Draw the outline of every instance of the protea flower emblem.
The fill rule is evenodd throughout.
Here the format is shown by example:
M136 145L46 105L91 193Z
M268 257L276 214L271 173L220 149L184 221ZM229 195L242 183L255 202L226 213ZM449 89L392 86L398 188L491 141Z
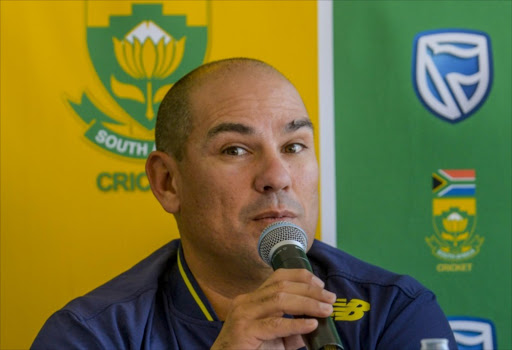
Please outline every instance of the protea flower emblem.
M446 232L443 232L442 236L445 240L450 241L457 247L459 241L466 240L469 236L469 232L465 231L467 227L468 223L468 219L463 218L458 212L453 212L442 220L444 228Z
M155 147L154 136L156 113L160 103L171 86L187 73L205 62L209 46L210 2L202 2L188 1L177 7L171 6L165 9L163 3L133 3L128 7L125 1L117 1L109 2L108 11L102 1L87 1L87 45L91 63L98 79L81 96L69 101L70 105L78 116L87 124L87 130L84 135L87 139L107 152L128 158L144 160Z
M111 79L112 89L114 93L120 97L133 99L142 103L146 103L146 118L151 121L155 115L153 108L153 103L160 102L169 86L165 86L153 96L152 80L157 79L164 79L174 72L179 65L183 57L186 37L182 37L179 41L175 39L152 21L143 21L125 36L123 41L113 37L114 50L117 61L125 73L136 79L146 81L146 89L145 96L136 86L120 83L112 74Z

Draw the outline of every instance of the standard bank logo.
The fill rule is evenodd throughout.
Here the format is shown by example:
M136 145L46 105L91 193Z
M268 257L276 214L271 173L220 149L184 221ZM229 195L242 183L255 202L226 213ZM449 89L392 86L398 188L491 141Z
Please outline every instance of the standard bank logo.
M422 32L416 35L414 39L412 77L416 93L421 102L435 115L448 122L457 123L472 115L484 102L488 95L492 84L493 72L491 45L488 35L482 32L463 30L438 30Z
M163 12L163 4L132 4L130 14L126 14L126 2L113 3L111 7L114 12L117 5L119 14L106 13L102 2L89 2L87 14L87 43L91 62L104 88L83 94L79 103L69 102L73 109L88 126L84 136L95 144L112 154L134 159L145 159L154 148L154 131L158 106L173 83L185 74L203 63L207 51L208 41L207 15L202 25L189 25L191 15L197 17L197 13L187 13L181 4L173 2L169 5L181 6L177 15L169 15ZM111 101L110 107L105 101Z
M496 344L495 328L492 322L488 320L478 318L466 317L448 317L449 322L455 337L459 350L491 350L496 349L497 343Z

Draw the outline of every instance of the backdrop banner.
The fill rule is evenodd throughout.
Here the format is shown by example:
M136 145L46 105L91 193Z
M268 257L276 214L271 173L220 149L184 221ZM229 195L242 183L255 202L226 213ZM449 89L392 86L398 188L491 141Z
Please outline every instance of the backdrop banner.
M363 259L397 272L412 275L434 291L452 326L460 349L512 349L511 330L512 291L511 156L512 10L510 1L333 1L335 127L335 156L337 179L337 246Z
M173 217L164 211L151 193L144 169L145 158L154 147L154 128L156 112L166 90L184 74L205 62L230 57L244 56L262 59L277 67L296 84L315 124L317 121L317 27L315 2L256 1L1 1L1 319L0 349L27 349L46 319L73 298L84 294L127 269L178 235Z
M0 1L0 116L0 252L0 349L27 349L47 318L70 301L118 275L179 234L174 219L162 209L151 192L144 170L145 157L154 149L154 128L157 109L166 91L187 72L204 63L223 58L245 56L261 59L279 68L297 87L314 122L321 169L321 218L317 236L355 256L398 273L409 274L434 291L452 326L460 349L512 349L512 187L512 3L508 1L328 1L179 1L8 1ZM368 313L376 312L365 304Z

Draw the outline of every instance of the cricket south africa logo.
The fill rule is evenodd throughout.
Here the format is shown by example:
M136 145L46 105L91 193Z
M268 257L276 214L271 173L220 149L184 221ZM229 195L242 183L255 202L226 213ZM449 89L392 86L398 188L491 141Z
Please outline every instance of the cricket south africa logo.
M491 45L488 35L482 32L463 30L437 30L418 33L414 40L412 71L413 84L418 97L428 110L441 119L453 123L460 122L473 114L484 102L488 95L492 84L493 72Z
M208 11L206 10L201 24L197 24L197 18L191 26L189 15L183 8L183 3L170 1L165 4L134 4L130 5L125 2L113 2L111 7L125 7L118 14L106 13L102 2L88 2L86 35L90 59L103 88L84 92L78 103L69 101L76 114L87 124L86 138L109 153L133 159L145 159L154 148L154 130L158 106L171 86L181 77L204 62L208 44ZM172 10L174 5L181 8L174 9L177 14L165 14L163 9Z
M426 238L426 242L431 249L433 255L445 261L462 261L473 257L478 254L485 239L476 234L476 182L475 169L458 169L454 170L440 169L432 174L433 182L432 217L434 230L434 234Z

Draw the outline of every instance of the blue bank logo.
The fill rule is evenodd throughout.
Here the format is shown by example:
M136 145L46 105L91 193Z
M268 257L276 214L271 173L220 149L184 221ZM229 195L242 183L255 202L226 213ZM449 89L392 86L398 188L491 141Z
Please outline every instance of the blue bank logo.
M449 322L455 337L459 350L491 350L496 349L497 345L494 324L489 320L471 317L448 317Z
M453 123L460 122L474 113L485 101L491 88L493 75L491 45L488 35L482 32L462 30L445 29L441 30L421 32L415 36L414 41L412 71L413 84L418 97L428 110L443 120Z

